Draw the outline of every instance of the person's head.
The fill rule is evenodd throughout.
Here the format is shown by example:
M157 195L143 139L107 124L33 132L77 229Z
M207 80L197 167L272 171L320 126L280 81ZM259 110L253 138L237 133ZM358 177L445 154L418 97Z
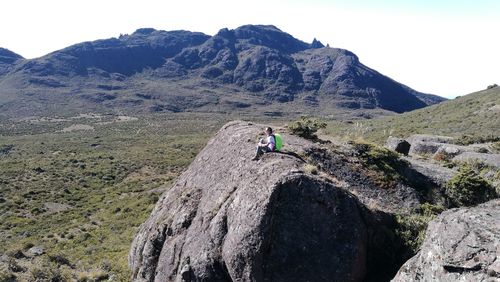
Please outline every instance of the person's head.
M273 132L271 127L266 127L265 131L264 131L267 136L268 134L268 136L272 134L272 132Z

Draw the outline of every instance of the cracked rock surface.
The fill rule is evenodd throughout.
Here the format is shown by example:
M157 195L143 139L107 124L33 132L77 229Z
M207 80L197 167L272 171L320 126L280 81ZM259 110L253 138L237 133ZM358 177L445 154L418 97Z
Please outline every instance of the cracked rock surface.
M497 199L475 207L455 209L444 212L431 222L426 232L426 238L419 253L403 265L396 276L392 281L499 281L500 277L500 200Z

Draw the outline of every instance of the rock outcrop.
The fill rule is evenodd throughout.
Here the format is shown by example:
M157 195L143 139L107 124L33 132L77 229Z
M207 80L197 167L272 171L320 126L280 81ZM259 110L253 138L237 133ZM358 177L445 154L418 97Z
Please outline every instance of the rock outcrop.
M434 176L385 149L365 144L342 144L316 143L281 132L284 140L284 152L264 154L259 161L251 161L259 135L265 126L242 122L231 122L224 126L199 154L193 162L170 189L162 195L148 220L139 228L129 255L129 262L135 281L386 281L392 278L409 255L407 248L396 234L395 214L411 214L419 210L422 203L443 203L442 178ZM444 179L449 177L450 171L444 171ZM380 167L375 166L378 161L385 163Z
M132 245L129 259L134 281L347 281L360 281L365 278L367 253L367 229L356 197L326 180L303 171L304 161L295 155L273 153L264 155L259 162L250 161L254 153L254 145L261 128L247 123L228 123L208 144L170 190L161 197L150 217L141 227ZM299 153L313 144L304 140L285 135L286 147Z
M498 260L500 244L500 200L497 199L475 207L469 208L452 209L443 213L430 223L426 233L426 238L419 253L407 262L403 266L392 281L497 281L500 277L500 260Z
M454 161L463 162L474 161L478 161L497 168L500 168L500 154L489 154L485 153L469 152L465 152L463 153L458 155L453 158Z
M407 155L408 155L410 148L410 143L405 140L401 138L391 137L389 137L386 142L386 147L389 149L402 154Z

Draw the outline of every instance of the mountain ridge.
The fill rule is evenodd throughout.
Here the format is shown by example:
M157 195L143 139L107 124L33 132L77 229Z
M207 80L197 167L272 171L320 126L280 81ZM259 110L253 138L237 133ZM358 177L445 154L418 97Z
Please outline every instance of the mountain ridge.
M438 96L427 96L397 82L363 65L355 54L346 50L326 47L316 39L311 43L306 43L271 25L245 25L232 30L224 28L213 36L184 30L170 31L142 28L129 35L123 35L119 37L79 43L31 60L17 60L6 69L0 80L0 108L8 115L24 115L31 111L34 115L73 111L83 108L99 111L154 112L161 111L230 111L249 110L261 112L271 111L275 108L293 108L300 113L313 113L332 114L337 109L381 109L394 112L402 112L424 107L445 100ZM48 102L58 104L60 109L43 110L43 104Z

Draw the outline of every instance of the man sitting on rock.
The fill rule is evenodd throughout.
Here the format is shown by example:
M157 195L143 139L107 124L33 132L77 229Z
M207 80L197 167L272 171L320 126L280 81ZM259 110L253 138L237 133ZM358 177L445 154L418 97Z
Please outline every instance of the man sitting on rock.
M264 132L267 136L265 141L262 137L257 145L256 153L255 157L251 160L258 160L261 155L265 153L274 151L276 146L275 138L272 132L273 132L271 127L267 127Z

